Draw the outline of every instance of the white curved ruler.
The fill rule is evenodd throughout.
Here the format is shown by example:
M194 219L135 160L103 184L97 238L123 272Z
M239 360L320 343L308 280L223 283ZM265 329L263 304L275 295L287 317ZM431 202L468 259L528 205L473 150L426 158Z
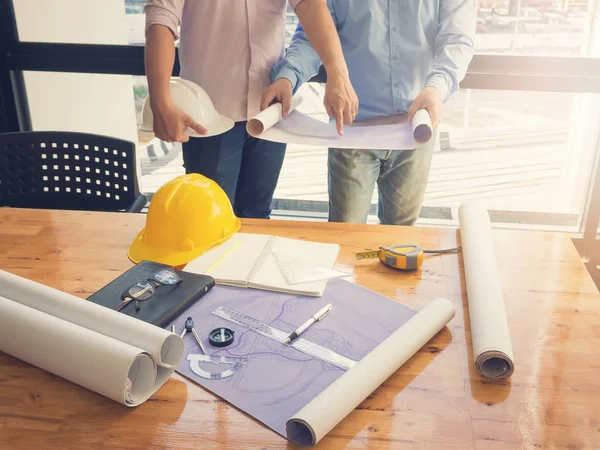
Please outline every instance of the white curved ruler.
M246 358L215 356L199 354L189 354L186 360L190 361L190 369L197 375L206 379L217 380L226 378L231 376L239 370L246 362ZM221 372L211 372L200 367L199 362L211 363L217 365L228 364L232 367Z

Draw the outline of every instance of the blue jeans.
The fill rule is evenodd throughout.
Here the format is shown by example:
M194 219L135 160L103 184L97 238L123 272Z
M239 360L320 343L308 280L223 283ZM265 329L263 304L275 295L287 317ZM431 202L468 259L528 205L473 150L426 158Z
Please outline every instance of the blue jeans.
M183 157L186 173L199 173L213 180L223 189L230 199L236 216L243 218L270 218L273 194L277 184L286 151L286 145L254 138L248 135L245 122L235 122L234 128L220 135L203 138L191 138L188 142L183 144Z
M435 141L435 135L427 145L411 150L374 150L352 149L328 149L329 221L334 222L366 223L371 204L375 182L377 182L379 198L378 205L378 216L381 224L398 225L413 225L418 218L426 189Z

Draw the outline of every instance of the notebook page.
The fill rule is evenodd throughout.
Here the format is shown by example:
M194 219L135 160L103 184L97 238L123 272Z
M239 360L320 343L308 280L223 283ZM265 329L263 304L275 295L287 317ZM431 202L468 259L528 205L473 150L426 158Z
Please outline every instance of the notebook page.
M322 295L327 285L327 280L323 280L290 285L286 280L273 255L273 253L288 255L314 265L329 268L333 268L339 252L339 245L335 244L321 243L277 237L271 251L267 256L250 281L248 286L264 289L290 293L295 293L307 295L318 296Z
M199 257L191 262L185 267L185 271L193 273L209 275L214 278L217 284L240 286L247 286L248 278L269 239L269 235L263 235L238 233L220 245L209 250Z

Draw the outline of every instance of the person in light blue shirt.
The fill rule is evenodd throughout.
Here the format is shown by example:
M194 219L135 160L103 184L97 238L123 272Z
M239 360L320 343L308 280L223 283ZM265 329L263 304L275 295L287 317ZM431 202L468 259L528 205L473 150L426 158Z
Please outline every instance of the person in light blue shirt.
M476 25L476 16L473 0L326 0L339 34L351 81L360 102L356 121L408 113L408 121L419 108L428 110L434 129L434 136L428 144L413 150L328 149L329 220L333 222L365 223L370 209L374 186L377 181L379 197L378 214L381 224L411 225L417 220L424 197L443 104L458 89L473 55L473 41ZM321 62L299 25L284 58L273 67L271 76L273 83L264 92L261 108L265 108L274 101L280 101L286 115L293 94L305 82L318 73Z

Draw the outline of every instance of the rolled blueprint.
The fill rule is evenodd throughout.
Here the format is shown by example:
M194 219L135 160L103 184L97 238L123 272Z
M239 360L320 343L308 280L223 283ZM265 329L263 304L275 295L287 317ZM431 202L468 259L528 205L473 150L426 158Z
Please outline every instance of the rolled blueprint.
M248 121L247 131L251 136L256 137L269 141L292 144L354 149L394 149L398 150L417 149L431 140L433 135L431 119L427 110L420 110L416 112L412 122L407 122L407 115L396 115L353 122L351 125L345 126L343 135L338 134L335 123L331 120L325 122L295 109L302 103L302 99L298 94L292 98L292 102L288 116L284 119L282 115L282 107L280 103L272 105Z
M334 382L291 418L286 425L287 438L299 446L312 446L317 443L433 337L455 316L454 306L446 299L438 298L421 310L353 367Z
M424 144L430 141L433 135L432 125L430 116L427 110L422 109L417 111L414 116L412 122L413 134L415 141L419 144Z
M166 382L181 360L184 348L182 339L176 334L110 309L4 271L0 271L0 350L24 361L128 406L137 406L149 398Z
M100 334L5 298L0 296L0 350L54 374L121 403L133 406L144 400L155 384L156 372L156 364L148 354L134 347Z
M487 210L472 202L465 202L459 208L459 220L470 320L473 351L476 369L485 377L493 379L505 379L511 376L514 370L514 359L500 281L497 269L489 216Z
M247 126L247 132L254 137L258 137L278 123L283 119L282 110L282 104L278 102L271 105L267 108L248 121ZM302 102L302 97L299 93L292 97L290 107L288 113L290 113L296 109Z

